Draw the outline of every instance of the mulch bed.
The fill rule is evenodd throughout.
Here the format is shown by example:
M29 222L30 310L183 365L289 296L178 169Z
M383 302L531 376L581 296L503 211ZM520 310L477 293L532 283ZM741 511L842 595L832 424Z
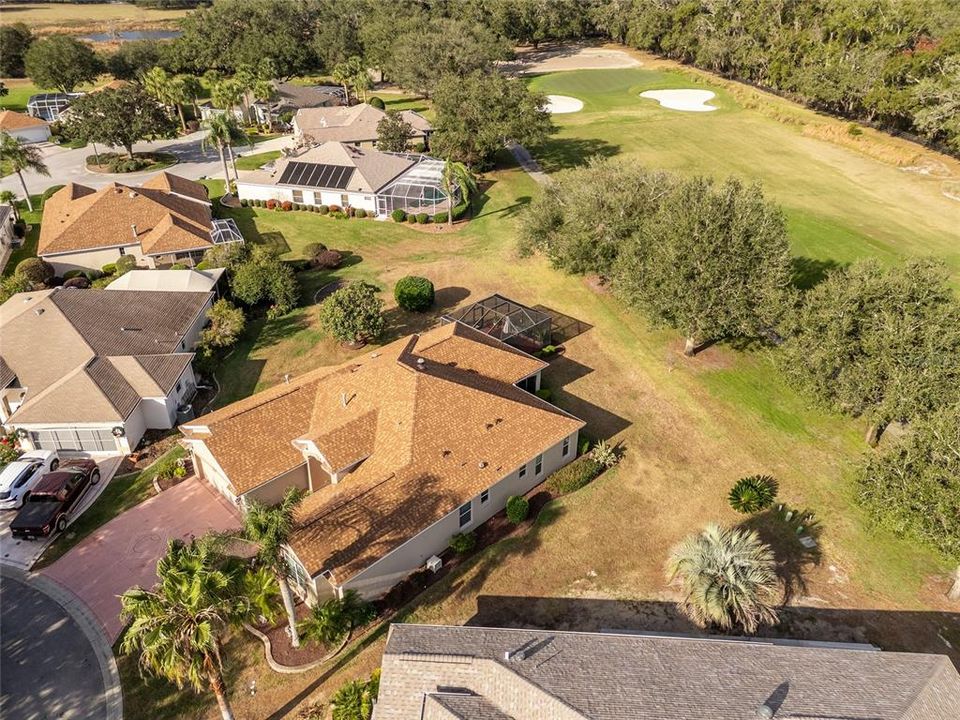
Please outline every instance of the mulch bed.
M178 431L164 430L147 430L140 444L134 452L123 459L116 473L120 475L143 470L151 464L158 458L172 448L180 438Z
M219 203L223 206L236 209L242 207L240 200L235 196L231 193L226 193L219 199Z
M321 659L331 652L331 648L318 643L302 641L299 649L293 648L287 630L288 625L285 613L281 610L274 623L265 625L253 624L256 629L265 634L270 640L273 658L279 664L292 667L307 664ZM304 602L298 602L295 606L295 615L298 623L306 619L310 613L310 609Z

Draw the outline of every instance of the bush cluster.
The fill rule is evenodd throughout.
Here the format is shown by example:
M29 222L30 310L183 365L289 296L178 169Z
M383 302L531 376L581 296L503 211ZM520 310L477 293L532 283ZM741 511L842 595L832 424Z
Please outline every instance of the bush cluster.
M394 295L398 304L402 309L415 312L421 312L426 310L434 304L435 292L432 282L426 278L417 276L407 276L400 279L395 286Z
M473 550L476 545L476 536L471 532L466 533L457 533L452 536L449 543L449 547L458 555L463 555L468 553Z
M506 505L506 515L509 521L514 524L518 524L522 522L527 518L529 511L529 502L524 496L512 496L508 498Z
M399 208L394 210L391 214L392 219L396 222L401 223L405 221L407 215L405 211Z
M582 456L552 474L546 479L546 487L552 492L559 495L567 494L580 489L588 484L600 474L604 468L600 463L588 456Z

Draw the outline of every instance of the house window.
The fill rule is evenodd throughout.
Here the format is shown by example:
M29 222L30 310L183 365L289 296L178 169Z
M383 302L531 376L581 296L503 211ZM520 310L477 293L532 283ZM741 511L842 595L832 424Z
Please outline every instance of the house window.
M310 580L296 556L284 548L282 553L286 562L289 573L289 577L293 580L295 584L305 591L310 587Z
M463 528L470 524L472 520L472 502L470 501L459 507L459 527Z
M303 203L304 199L303 198L303 192L300 190L292 190L292 201L296 203Z
M542 473L543 461L543 455L539 454L536 458L535 463L535 475L539 477Z
M527 465L525 464L519 468L518 475L518 479L523 479L527 474Z
M486 489L481 492L480 497L480 501L481 505L486 504L489 500L489 489Z
M180 393L182 387L182 383L179 381L178 381L175 389L178 394Z
M120 247L119 250L119 254L122 256L126 254L125 248L124 247Z
M347 194L341 194L340 199L340 203L342 207L348 207L350 203L349 200L349 195Z
M570 438L564 438L562 445L562 457L568 457L570 450Z

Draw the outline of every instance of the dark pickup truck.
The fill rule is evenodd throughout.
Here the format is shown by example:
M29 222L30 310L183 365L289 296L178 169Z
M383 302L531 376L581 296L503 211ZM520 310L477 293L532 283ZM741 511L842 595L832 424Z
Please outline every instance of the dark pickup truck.
M62 463L57 471L48 473L42 477L32 491L28 501L23 505L10 525L11 534L16 538L32 538L49 536L53 531L59 532L65 529L68 521L68 514L73 510L88 487L100 481L100 474L95 461L88 459L76 459Z

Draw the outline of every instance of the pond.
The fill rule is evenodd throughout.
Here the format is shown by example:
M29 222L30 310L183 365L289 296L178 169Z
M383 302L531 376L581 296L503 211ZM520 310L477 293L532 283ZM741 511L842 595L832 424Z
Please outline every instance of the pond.
M94 33L82 36L80 39L95 42L123 41L144 40L163 40L172 39L180 36L183 32L179 30L131 30L129 31L123 31Z

